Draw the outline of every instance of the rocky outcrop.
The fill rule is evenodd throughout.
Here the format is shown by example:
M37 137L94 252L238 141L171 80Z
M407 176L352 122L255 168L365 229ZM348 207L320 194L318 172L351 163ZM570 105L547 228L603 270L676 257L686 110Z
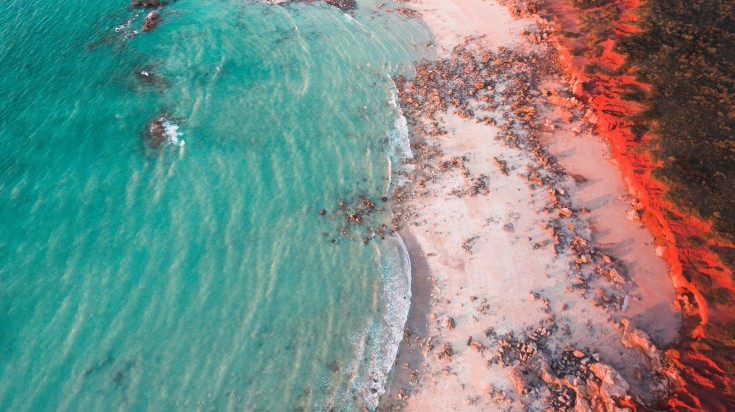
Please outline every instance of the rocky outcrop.
M143 26L142 31L147 32L151 31L158 26L159 23L163 21L163 19L159 12L155 10L153 10L146 15ZM143 8L154 8L158 10L162 9L165 6L170 4L170 2L166 0L133 0L132 2L133 6ZM177 0L171 0L171 2L175 2Z
M629 320L623 319L621 322L624 327L624 331L622 341L625 346L629 348L636 348L649 360L651 369L657 372L662 371L662 355L658 348L651 342L650 336L641 330L631 327Z
M133 0L132 2L133 6L148 8L159 8L169 4L169 1L163 0ZM175 1L177 0L173 0L171 1Z
M155 11L151 11L145 18L144 22L143 31L146 32L153 30L162 20L162 18L159 13Z
M177 138L177 119L170 113L166 111L160 111L146 123L145 129L142 135L142 139L147 149L159 150L171 144L182 146L184 141L179 142Z
M629 385L615 369L608 365L601 363L597 363L590 366L590 369L599 380L587 380L586 385L580 385L579 390L588 401L591 409L596 410L609 412L616 411L628 411L633 409L623 406L625 404L631 405L632 403L628 395Z

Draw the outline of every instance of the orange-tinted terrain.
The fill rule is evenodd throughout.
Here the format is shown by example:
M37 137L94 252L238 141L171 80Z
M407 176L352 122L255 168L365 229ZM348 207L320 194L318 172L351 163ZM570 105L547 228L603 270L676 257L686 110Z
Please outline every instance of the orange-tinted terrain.
M644 103L624 97L633 93L647 94L651 87L638 79L636 67L628 64L626 56L619 53L615 46L620 40L640 31L639 25L644 7L639 0L616 0L601 6L582 9L574 6L567 0L548 0L528 3L517 10L520 14L539 14L555 22L559 28L550 40L557 50L566 74L578 80L573 92L589 109L584 117L596 126L597 132L608 140L611 152L622 173L630 192L637 201L637 213L656 238L657 253L668 261L672 281L677 290L677 302L684 316L680 343L666 351L668 366L677 372L679 384L674 393L659 406L664 410L735 410L735 303L732 298L733 285L733 270L721 257L733 253L733 244L714 231L712 223L680 211L667 197L667 187L652 175L663 164L651 155L648 148L657 143L657 135L636 125L634 117L647 109Z

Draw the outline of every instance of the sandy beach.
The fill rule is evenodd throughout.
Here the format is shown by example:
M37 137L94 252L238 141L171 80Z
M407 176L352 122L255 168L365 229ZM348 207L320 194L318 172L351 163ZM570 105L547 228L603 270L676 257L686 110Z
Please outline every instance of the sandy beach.
M404 5L419 12L433 35L439 63L418 69L437 82L399 81L401 105L409 121L416 168L409 176L411 184L397 195L405 222L401 231L411 255L413 273L412 302L404 340L380 408L411 410L611 410L653 405L671 389L659 348L677 340L680 320L666 263L657 254L651 233L640 223L626 186L603 141L593 133L594 119L572 95L573 83L553 69L554 53L544 40L550 25L542 19L519 19L497 1L468 0L414 1ZM469 70L490 80L468 85L452 79L455 70Z

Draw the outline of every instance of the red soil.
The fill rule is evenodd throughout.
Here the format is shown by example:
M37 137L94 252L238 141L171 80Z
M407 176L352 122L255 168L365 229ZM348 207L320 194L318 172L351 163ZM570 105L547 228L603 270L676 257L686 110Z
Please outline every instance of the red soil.
M641 111L642 105L619 97L629 84L648 91L650 86L638 82L633 70L609 76L602 74L585 74L584 66L593 63L612 72L624 63L625 57L612 50L617 38L640 30L635 24L638 19L634 12L639 6L639 0L616 0L622 12L613 34L601 43L603 50L599 57L574 56L571 51L584 47L584 33L578 38L566 37L559 33L567 32L580 33L579 19L583 12L572 6L565 0L545 0L544 5L545 11L561 28L549 39L556 48L565 71L579 81L580 85L573 90L579 100L589 106L588 119L596 122L597 132L608 140L611 152L622 173L629 191L638 201L638 210L642 220L653 233L657 250L670 265L670 276L678 294L677 300L685 316L681 342L666 352L670 365L678 370L679 387L660 407L669 410L735 410L735 380L732 373L735 362L735 338L724 335L722 326L735 320L735 311L730 304L718 304L704 296L719 287L728 294L735 290L732 273L720 260L714 250L732 245L717 239L708 239L702 244L690 244L689 239L710 233L711 224L677 211L671 203L664 199L666 187L650 175L657 162L642 148L645 142L656 137L647 136L637 139L631 131L632 123L625 118Z

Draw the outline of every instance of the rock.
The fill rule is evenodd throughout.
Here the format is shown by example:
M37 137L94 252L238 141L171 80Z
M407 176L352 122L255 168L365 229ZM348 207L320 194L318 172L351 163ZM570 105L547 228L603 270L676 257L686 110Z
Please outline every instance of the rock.
M626 214L626 218L631 221L636 221L640 220L640 218L636 210L629 210Z
M552 131L555 130L555 127L554 123L550 119L546 118L543 124L544 128L545 128Z
M623 284L626 282L624 278L622 276L617 270L613 268L608 271L608 275L610 279L613 283L618 283Z
M159 13L155 11L151 11L145 18L143 29L144 33L152 30L163 20Z
M575 81L572 85L571 89L572 93L576 96L582 96L583 92L583 84L579 80L575 80Z
M478 341L472 341L470 345L474 351L475 350L477 352L482 354L486 348Z
M167 140L166 130L164 124L167 121L168 113L162 112L147 122L145 133L143 135L143 139L147 146L152 149L158 149L164 146Z
M591 124L596 125L599 119L598 117L592 110L588 109L584 116L585 119Z
M590 406L589 402L581 396L578 394L576 404L574 408L574 412L592 412L593 410Z
M573 116L571 111L565 108L560 108L558 111L560 119L566 124L572 123L571 122Z
M661 352L651 341L650 336L641 330L631 327L629 319L623 319L621 322L625 328L622 339L622 344L628 348L636 348L642 352L647 357L651 364L652 369L657 372L661 371L663 368L661 361Z
M537 350L532 357L528 360L527 364L528 370L532 372L542 380L549 384L555 383L559 380L556 375L552 369L548 360L541 352Z
M348 12L353 10L357 8L357 4L356 0L324 0L325 3L338 8L343 11Z
M563 218L561 217L568 218L572 216L572 211L568 208L561 208L558 213L558 217Z
M162 91L169 87L168 81L161 75L156 72L156 67L153 65L146 65L134 71L134 75L142 86L150 87L154 87L161 91Z
M519 395L524 395L527 391L527 384L526 377L521 366L518 365L513 367L509 373L509 378L514 388Z
M600 385L600 394L604 398L618 397L621 398L626 397L629 389L629 385L615 369L608 365L601 363L596 363L589 366L592 373L602 381Z
M409 18L418 19L422 17L421 13L415 10L407 8L400 8L396 11L400 14Z
M445 358L449 360L454 353L452 348L450 344L448 343L443 346L441 351L437 354L437 358L439 359L443 359Z
M134 6L138 6L146 8L155 7L160 7L164 6L168 4L168 1L162 0L132 0L133 7Z

